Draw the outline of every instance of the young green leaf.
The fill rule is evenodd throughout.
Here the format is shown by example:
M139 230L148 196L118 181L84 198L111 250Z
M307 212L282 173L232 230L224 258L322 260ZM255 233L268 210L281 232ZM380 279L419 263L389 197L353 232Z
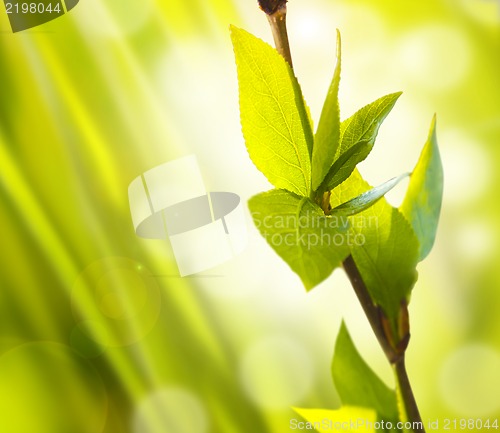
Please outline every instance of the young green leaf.
M417 279L416 264L417 266L419 244L413 231L404 217L398 210L383 203L381 208L366 211L376 218L377 229L363 227L354 230L363 236L365 244L352 248L352 254L365 283L376 304L381 306L390 320L394 323L398 320L401 302L408 301L412 289Z
M315 190L319 187L332 165L340 143L340 111L338 97L341 69L341 44L340 33L337 29L337 47L336 64L332 81L323 108L315 137L312 158L312 189Z
M350 431L350 430L367 433L375 433L375 427L377 419L375 411L370 409L358 407L344 406L337 410L315 409L293 408L296 413L307 421L303 424L299 424L299 420L291 420L290 428L294 430L299 430L310 431L314 430L320 433L329 433L340 430L334 426L342 426L341 430Z
M443 170L437 142L436 131L436 118L434 117L431 126L429 136L418 161L411 175L410 182L406 196L400 208L401 211L411 224L420 243L419 259L422 260L428 255L433 246L435 238L440 214L443 191Z
M396 209L389 205L385 199L381 198L372 206L360 213L349 218L352 235L351 253L374 302L382 308L394 327L397 322L402 301L407 301L417 278L416 267L418 261L419 243L410 225L402 214ZM356 169L349 179L332 191L331 203L332 209L371 188L362 178Z
M378 418L387 421L391 421L398 420L398 412L397 399L395 391L388 388L374 372L370 368L361 357L353 343L346 326L342 323L336 342L334 355L332 363L332 376L334 383L343 405L363 407L375 410Z
M339 154L344 153L349 148L360 141L368 141L373 145L376 139L380 126L392 109L403 92L397 92L382 97L362 108L349 118L342 122L341 127L341 145L339 150Z
M250 157L257 167L275 187L286 189L302 196L309 196L311 185L311 157L313 142L311 127L300 87L289 65L271 46L242 29L231 27L231 35L237 64L240 98L240 111L243 134Z
M376 139L380 127L382 123L394 106L402 92L387 95L362 108L351 117L342 122L340 132L340 143L335 160L339 159L346 154L350 155L346 162L340 167L333 165L320 188L323 191L331 190L337 186L350 176L356 166L368 156L372 149ZM355 152L352 151L353 147L358 147ZM359 143L365 143L361 147ZM341 172L338 171L342 168Z
M345 215L352 216L365 210L374 204L398 184L402 180L410 174L406 173L389 180L382 184L336 207L331 211L331 215Z
M356 161L364 153L368 151L369 153L370 145L369 141L360 141L338 157L331 167L328 173L318 191L322 192L333 189L339 185L350 176L354 168L353 161Z
M252 197L249 201L249 207L255 224L262 235L282 259L298 274L307 290L311 289L328 277L335 268L340 266L349 253L349 243L347 218L342 216L334 217L326 217L320 208L308 198L298 196L285 190L274 190Z

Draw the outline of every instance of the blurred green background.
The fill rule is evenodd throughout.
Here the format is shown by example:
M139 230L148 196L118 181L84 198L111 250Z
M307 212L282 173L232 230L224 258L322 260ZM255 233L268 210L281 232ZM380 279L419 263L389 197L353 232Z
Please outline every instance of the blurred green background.
M343 273L339 271L309 294L285 264L271 251L248 220L249 246L242 255L201 275L180 279L169 242L136 237L130 218L127 190L130 181L152 167L185 155L196 153L208 191L233 191L244 199L271 187L249 161L240 132L236 75L228 33L229 24L239 25L271 43L267 21L253 0L83 0L67 15L31 30L12 34L2 5L0 12L1 88L0 119L0 433L166 433L286 432L294 415L290 407L333 408L340 404L328 373L334 341L341 319L345 319L357 345L372 367L391 385L391 373ZM500 309L498 165L500 161L500 2L492 0L292 0L289 4L289 30L296 71L314 118L318 119L334 66L335 27L341 30L343 39L342 118L381 95L402 89L404 94L384 125L371 157L360 168L372 185L413 168L425 139L433 113L438 113L438 132L445 172L445 192L441 224L434 251L419 269L420 276L411 302L412 340L408 355L409 372L424 420L448 419L500 419ZM397 203L404 195L404 185L390 195L390 202Z

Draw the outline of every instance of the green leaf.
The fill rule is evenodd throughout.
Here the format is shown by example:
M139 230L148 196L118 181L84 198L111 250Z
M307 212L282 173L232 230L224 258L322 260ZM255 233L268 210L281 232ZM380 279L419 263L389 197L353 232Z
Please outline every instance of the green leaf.
M340 110L338 97L341 69L341 44L340 33L337 29L337 47L336 64L332 81L323 108L315 137L312 158L312 189L316 190L320 185L324 179L333 163L340 143Z
M344 406L338 410L315 409L293 408L296 413L306 420L302 425L299 420L291 420L290 426L290 430L309 431L315 430L321 433L330 433L336 431L352 431L370 433L375 433L375 424L377 420L375 411L370 409L358 407Z
M341 146L339 150L341 154L358 142L363 141L369 141L373 145L376 139L380 126L392 109L403 92L397 92L382 97L362 108L349 118L342 122L341 127Z
M237 64L240 99L240 111L243 134L250 157L257 167L275 187L285 189L303 196L309 196L311 185L311 157L313 142L312 132L300 87L289 65L274 48L242 29L231 27L231 35Z
M343 405L363 407L373 409L377 412L378 418L387 421L393 421L398 420L398 409L396 392L385 385L381 380L371 369L362 358L355 347L343 321L336 342L334 355L332 363L332 376L339 396Z
M337 186L350 176L356 166L368 156L372 149L380 127L382 123L394 106L402 92L387 95L362 108L351 117L342 122L341 126L340 141L340 145L335 160L336 161L346 154L350 155L346 162L341 166L343 172L336 174L340 167L333 165L320 189L324 191L331 190ZM357 147L355 153L351 150L355 147ZM359 143L365 143L361 147Z
M393 178L378 186L332 209L331 215L338 215L336 214L352 216L367 209L374 204L398 184L403 179L410 175L406 173L394 178Z
M328 185L325 187L320 187L320 191L332 190L339 185L350 176L355 167L353 164L362 154L370 150L370 143L366 141L361 141L344 152L333 164L322 185Z
M440 214L443 192L443 169L437 142L436 131L436 117L434 117L431 126L429 136L411 176L407 193L400 209L403 214L410 222L419 240L420 244L419 259L422 260L429 254L433 246L436 234Z
M283 260L298 274L307 290L311 289L328 277L335 268L339 266L349 253L348 223L346 217L326 217L320 207L307 198L298 196L285 190L274 190L252 197L249 201L249 207L256 226L262 235Z
M411 291L417 279L416 266L418 262L419 245L418 240L406 218L396 209L389 205L385 199L381 198L372 206L357 215L349 217L351 236L351 253L374 302L382 308L394 327L398 319L401 302L408 301ZM370 188L356 169L349 179L332 191L331 204L333 209Z

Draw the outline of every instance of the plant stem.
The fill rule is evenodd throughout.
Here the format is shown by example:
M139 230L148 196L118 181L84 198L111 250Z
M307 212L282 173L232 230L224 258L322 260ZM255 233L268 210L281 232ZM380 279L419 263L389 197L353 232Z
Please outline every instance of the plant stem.
M288 63L293 70L293 63L289 44L288 35L286 24L286 13L287 15L286 1L282 1L273 9L265 8L264 4L270 2L260 1L261 7L266 13L272 32L275 44L277 50Z
M397 356L386 335L380 316L380 310L375 306L353 258L351 254L344 260L343 265L344 269L348 277L362 307L375 335L387 358L391 363L396 360Z
M381 309L375 305L352 256L350 255L343 261L343 266L380 345L394 370L397 387L403 406L405 421L410 421L414 427L411 431L420 433L425 431L407 373L405 365L405 352L409 337L409 331L405 330L397 340L391 334L390 328ZM286 24L286 0L258 0L261 8L266 14L268 18L277 50L293 70L293 65ZM325 193L321 200L321 206L327 215L329 212L329 193ZM403 310L407 317L406 304Z
M410 431L416 432L421 432L425 433L425 429L415 399L409 380L405 364L405 357L403 354L393 366L394 373L396 380L397 388L404 406L404 412L408 421L412 423L412 428Z
M405 363L405 356L406 344L399 347L390 342L394 340L388 334L387 329L383 324L383 315L380 309L375 305L363 280L355 262L351 255L344 260L343 265L347 275L381 347L390 363L393 369L399 395L403 408L403 415L406 419L401 421L409 421L413 428L409 431L417 433L425 433L425 430L407 373Z

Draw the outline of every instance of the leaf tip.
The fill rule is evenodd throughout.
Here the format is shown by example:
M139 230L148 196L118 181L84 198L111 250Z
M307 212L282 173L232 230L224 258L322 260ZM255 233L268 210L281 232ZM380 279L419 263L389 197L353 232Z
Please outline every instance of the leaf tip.
M244 34L249 34L247 31L233 24L230 24L229 28L231 35L235 35L236 36Z
M341 324L339 330L339 335L348 333L347 332L347 327L346 323L344 319L342 319Z
M335 68L338 70L338 75L339 73L340 74L340 67L341 61L342 52L341 43L341 36L340 31L337 27L336 32L336 64ZM340 80L340 75L339 78Z
M332 368L336 361L336 358L335 353L337 353L338 347L346 343L351 341L347 325L344 319L342 319L335 343L335 351L334 356L332 360Z
M431 129L435 129L437 124L437 113L434 113L433 117L432 118L431 125Z
M432 149L432 152L435 152L438 158L440 159L438 146L437 139L437 117L436 112L433 116L429 130L427 141L423 151L425 151L425 149Z
M233 44L236 40L241 31L241 29L232 24L230 24L229 27L229 31L231 39L233 42Z
M402 95L403 93L403 91L397 91L399 92L395 92L389 95L388 96L392 98L392 101L390 103L390 111L394 107L396 103Z
M308 279L304 278L301 277L302 282L307 292L311 291L316 285L314 282Z
M339 29L337 27L336 32L336 45L337 55L339 55L341 51L341 34Z

